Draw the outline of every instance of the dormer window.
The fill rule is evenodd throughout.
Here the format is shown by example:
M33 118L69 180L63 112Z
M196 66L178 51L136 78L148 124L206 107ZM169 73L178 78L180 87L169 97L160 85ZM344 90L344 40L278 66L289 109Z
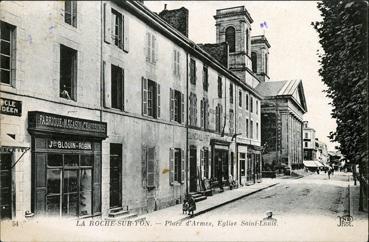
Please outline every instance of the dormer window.
M225 39L229 46L229 52L235 52L235 28L233 27L228 27L226 30L225 35Z

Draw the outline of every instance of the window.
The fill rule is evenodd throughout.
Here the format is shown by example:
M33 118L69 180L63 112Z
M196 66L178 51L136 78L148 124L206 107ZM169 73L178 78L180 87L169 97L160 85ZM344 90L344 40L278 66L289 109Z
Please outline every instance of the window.
M250 96L250 111L252 114L253 110L253 98L254 97Z
M202 151L203 151L203 157L204 163L203 161L204 169L204 176L205 178L209 178L209 151L207 147L204 147Z
M234 133L234 113L233 109L230 109L229 112L229 133L232 134Z
M256 102L256 106L255 104L256 114L258 114L259 107L259 103L257 99Z
M246 136L248 139L249 135L249 119L246 119Z
M216 131L220 133L222 130L222 105L220 104L219 103L216 107Z
M230 83L229 92L230 100L230 104L233 104L233 100L234 99L233 95L234 97L233 92L233 84Z
M196 63L194 59L191 59L190 62L190 80L191 84L196 85Z
M257 73L257 54L254 52L251 53L252 67L252 71L255 73Z
M112 65L111 68L111 104L112 108L114 108L122 110L124 109L124 70L121 68L117 66Z
M242 107L242 90L239 90L239 107Z
M180 75L180 52L178 50L174 50L174 67L173 72L174 70L174 75L179 77Z
M249 110L249 96L250 95L246 94L246 110Z
M157 83L151 80L144 78L142 78L142 114L145 116L149 116L155 118L159 118L160 116L160 84Z
M123 18L121 14L114 10L112 10L112 23L111 21L112 27L112 40L114 44L115 45L120 48L123 49Z
M235 52L235 28L233 27L229 27L226 29L225 36L225 41L228 43L229 47L229 52Z
M0 36L0 63L1 61L0 70L0 82L6 84L10 84L14 86L15 80L16 55L15 27L4 22L0 21L0 29L1 27Z
M172 186L174 182L183 183L184 183L185 174L184 169L185 169L184 160L185 159L184 154L184 150L182 149L176 148L172 148L170 149L169 160L169 169L170 167L169 182Z
M146 61L150 63L155 64L157 61L157 56L158 58L157 51L158 47L157 44L156 36L148 32L146 34Z
M209 125L209 103L207 98L203 98L201 101L201 111L200 109L201 117L201 122L200 126L206 130L208 129Z
M256 124L256 139L259 139L259 125L257 121Z
M66 2L65 0L65 12L64 19L65 23L66 23L75 27L77 27L77 1L71 1L67 0Z
M68 99L76 100L76 95L77 67L77 51L68 47L61 45L60 48L60 97Z
M222 98L222 79L219 75L218 77L218 97L221 98Z
M305 139L308 139L308 133L305 133Z
M305 143L305 147L308 147L308 142L303 142Z
M203 89L204 91L208 91L208 67L204 66L203 69Z
M265 57L265 74L268 74L268 55L266 52Z
M184 94L176 90L172 89L170 89L170 119L171 121L175 121L179 123L184 122Z
M245 37L246 45L246 55L250 55L247 53L249 53L248 49L249 51L249 30L247 27L246 32L246 39Z
M254 132L253 127L253 122L254 121L250 120L250 138L253 139L254 138L253 135L253 130Z
M152 189L156 187L156 186L158 175L156 172L155 165L156 167L155 160L156 160L155 153L155 147L149 147L143 146L142 149L142 174L143 184L145 184L147 189Z
M196 94L192 93L190 93L189 101L190 101L189 119L189 122L191 126L196 126L197 124L197 98Z

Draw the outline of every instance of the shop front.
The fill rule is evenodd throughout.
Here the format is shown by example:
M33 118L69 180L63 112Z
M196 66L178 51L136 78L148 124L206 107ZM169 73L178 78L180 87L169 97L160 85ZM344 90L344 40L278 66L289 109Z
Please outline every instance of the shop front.
M28 113L29 122L28 125L28 130L32 138L32 198L31 207L35 215L84 217L93 216L101 214L101 141L107 137L107 124L103 122L76 118L34 111Z
M230 142L219 140L212 139L210 142L212 148L212 152L213 156L211 170L211 176L219 181L220 180L224 181L228 181L229 177L229 148Z
M246 181L248 185L254 184L261 181L261 154L261 148L258 146L253 145L248 148L247 155L247 168Z

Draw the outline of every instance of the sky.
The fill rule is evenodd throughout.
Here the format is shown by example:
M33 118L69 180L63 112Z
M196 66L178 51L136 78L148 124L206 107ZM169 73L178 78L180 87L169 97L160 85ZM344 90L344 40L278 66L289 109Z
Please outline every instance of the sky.
M317 52L318 48L322 52L319 42L319 38L311 23L312 22L321 20L320 12L317 8L317 3L313 1L145 1L145 5L151 10L158 13L164 9L164 4L167 4L167 9L174 9L184 7L189 10L189 38L197 43L216 43L216 38L215 21L213 17L218 9L239 6L245 6L254 21L251 25L251 35L257 35L264 34L271 46L269 57L269 74L271 81L302 79L308 110L303 119L309 121L309 126L316 130L316 137L327 144L329 150L333 150L337 143L331 143L328 137L330 131L336 130L336 124L335 120L331 118L331 110L330 101L322 91L326 88L318 73L319 67ZM267 29L262 29L259 24L266 22L268 27Z

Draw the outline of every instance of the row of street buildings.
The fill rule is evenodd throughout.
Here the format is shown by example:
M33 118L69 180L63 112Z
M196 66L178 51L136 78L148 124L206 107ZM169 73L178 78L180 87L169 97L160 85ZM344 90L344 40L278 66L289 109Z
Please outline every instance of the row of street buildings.
M252 17L244 6L217 10L215 15L216 43L195 43L188 38L188 10L184 8L171 10L165 9L158 14L149 10L142 1L56 1L42 2L0 1L1 81L0 86L1 112L0 213L2 218L47 215L81 217L118 215L122 212L146 213L180 203L187 192L198 193L207 189L206 184L214 180L222 181L226 187L231 179L240 187L261 182L262 170L283 166L295 169L303 167L303 115L307 110L303 87L301 80L281 81L269 81L268 58L270 45L264 36L251 36Z

